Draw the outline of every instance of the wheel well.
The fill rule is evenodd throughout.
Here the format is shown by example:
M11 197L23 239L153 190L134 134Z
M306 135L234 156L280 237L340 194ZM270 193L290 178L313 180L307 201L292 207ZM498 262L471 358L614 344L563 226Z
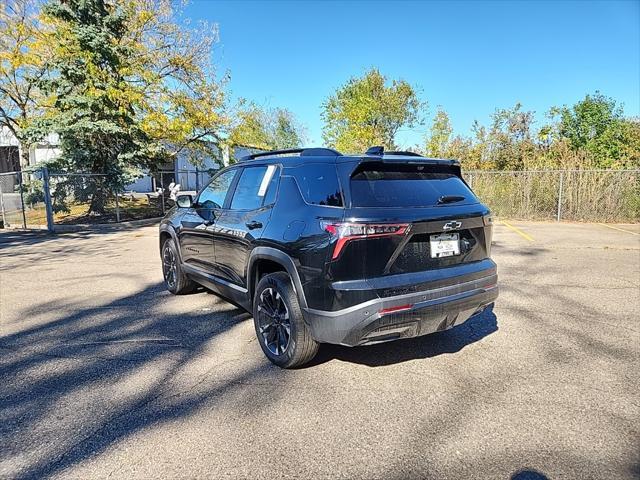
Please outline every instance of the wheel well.
M162 248L164 244L167 240L171 238L171 235L167 232L161 232L160 235L159 244L160 242L160 250L162 253Z
M256 261L251 273L251 295L253 300L253 295L259 282L261 278L268 274L278 272L287 272L286 268L281 264L275 261L267 259L260 259Z

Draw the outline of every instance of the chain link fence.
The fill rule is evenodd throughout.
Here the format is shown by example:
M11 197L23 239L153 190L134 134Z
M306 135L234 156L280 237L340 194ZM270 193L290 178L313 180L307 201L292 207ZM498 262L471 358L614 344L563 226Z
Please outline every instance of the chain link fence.
M9 172L0 174L0 205L2 226L18 228L47 228L53 231L59 226L85 224L110 224L163 216L173 205L172 192L190 193L194 194L207 184L215 171L211 170L161 170L150 173L141 180L132 184L135 188L116 189L107 175L99 174L49 172L46 167L23 172Z
M0 173L0 222L4 228L46 228L53 232L58 226L84 224L113 224L126 221L160 217L173 205L167 188L155 188L152 181L144 191L121 190L113 188L113 184L107 175L93 174L79 174L48 172L46 168L29 171Z
M151 191L145 192L123 191L115 188L107 175L91 174L70 174L50 173L49 178L49 188L53 221L54 225L75 224L107 224L158 217L162 215L170 206L165 203L168 198L163 192Z
M473 171L465 172L465 178L479 198L491 208L493 213L501 217L526 220L560 220L594 222L640 222L640 170L583 170L547 171Z
M25 172L9 172L0 174L0 221L3 227L32 228L47 228L47 222L44 187L42 180L38 175Z
M180 192L193 194L207 184L214 172L197 170L157 171L149 175L139 191L114 189L107 175L89 174L49 173L45 167L34 171L0 173L0 220L5 227L56 229L57 226L73 224L108 224L126 221L160 217L172 206L171 191L179 184ZM479 198L491 208L494 214L506 218L529 220L559 220L605 222L640 222L640 170L594 170L548 171L465 171L465 178Z

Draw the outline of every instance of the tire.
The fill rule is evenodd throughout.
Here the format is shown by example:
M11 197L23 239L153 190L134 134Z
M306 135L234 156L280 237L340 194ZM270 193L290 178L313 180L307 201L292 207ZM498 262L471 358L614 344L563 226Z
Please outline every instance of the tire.
M292 368L301 366L313 359L320 345L312 338L311 334L304 321L297 297L292 286L289 276L283 272L277 272L265 276L259 281L255 294L253 304L253 314L256 333L259 343L264 353L271 362L283 368Z
M178 295L185 294L193 292L197 288L197 284L187 277L183 271L181 266L180 259L175 242L171 237L163 243L161 255L163 274L167 289L172 293Z

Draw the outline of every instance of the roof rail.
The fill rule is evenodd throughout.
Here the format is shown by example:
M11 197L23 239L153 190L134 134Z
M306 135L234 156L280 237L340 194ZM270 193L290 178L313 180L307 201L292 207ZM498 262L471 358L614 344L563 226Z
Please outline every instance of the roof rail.
M407 151L389 151L384 153L386 155L407 156L421 157L423 156L415 152Z
M299 156L344 156L339 151L329 148L306 148Z
M294 149L289 149L275 150L255 153L241 158L240 161L247 161L262 157L267 157L281 155L286 155L299 154L299 156L342 156L341 152L328 148L298 148Z

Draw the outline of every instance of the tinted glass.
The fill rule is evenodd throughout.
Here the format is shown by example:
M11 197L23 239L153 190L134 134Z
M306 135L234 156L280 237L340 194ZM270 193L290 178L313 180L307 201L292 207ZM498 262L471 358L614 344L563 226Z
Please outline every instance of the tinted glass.
M265 198L268 194L269 190L276 190L273 188L273 182L277 181L276 166L263 166L259 167L244 168L235 190L230 209L249 210L257 209L261 207Z
M295 178L305 201L311 204L334 206L343 206L342 196L336 172L336 168L334 164L321 164L309 164L297 167L291 169L291 173Z
M278 183L280 175L280 168L276 167L270 180L267 188L264 200L263 205L270 205L274 203L276 199L277 189L278 191Z
M418 207L440 205L456 205L477 203L477 198L458 176L453 174L427 171L427 167L411 165L404 166L399 165L360 171L352 176L350 184L351 189L352 203L354 207Z
M222 208L228 191L238 170L233 169L223 173L214 178L200 194L198 198L198 207L203 208Z

